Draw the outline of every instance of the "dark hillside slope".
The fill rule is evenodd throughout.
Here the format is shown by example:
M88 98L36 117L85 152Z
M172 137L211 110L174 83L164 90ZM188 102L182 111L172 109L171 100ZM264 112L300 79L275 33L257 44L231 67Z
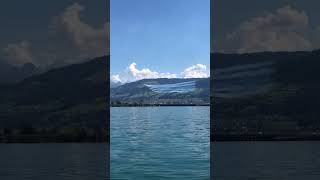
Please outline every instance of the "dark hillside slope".
M45 129L54 129L58 131L67 129L82 128L82 134L85 133L85 129L108 129L108 119L109 113L108 109L109 85L108 71L109 65L109 57L100 57L84 63L71 65L62 68L51 70L46 73L30 77L16 84L10 85L2 85L0 88L0 126L3 130L4 128L15 129L34 129L34 131L39 131Z
M320 105L320 60L320 51L314 51L310 52L270 52L247 54L211 54L212 62L211 71L213 75L212 84L212 128L215 132L215 138L220 139L233 135L244 139L257 136L271 137L274 139L292 138L311 139L315 137L320 130L320 111L317 110Z

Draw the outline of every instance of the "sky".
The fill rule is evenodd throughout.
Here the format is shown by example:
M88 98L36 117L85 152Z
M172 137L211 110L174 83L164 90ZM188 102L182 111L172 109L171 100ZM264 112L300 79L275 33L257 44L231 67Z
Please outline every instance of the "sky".
M153 78L166 77L171 78L176 77L180 78L201 77L207 77L209 73L210 59L210 0L204 0L128 0L110 0L110 22L111 76L111 80L124 82L133 81L146 78Z
M108 40L111 39L111 73L115 80L130 81L143 78L162 77L206 77L209 73L209 50L218 52L237 53L268 51L295 51L320 49L320 14L318 9L320 1L316 0L271 0L267 1L245 0L211 0L179 0L111 0L110 10L107 1L77 0L59 0L53 1L31 0L27 1L13 0L2 1L0 8L1 13L0 20L1 24L0 45L0 62L4 62L17 66L30 62L40 67L50 68L84 61L99 56L110 54ZM109 37L109 28L111 28L111 36Z
M108 46L106 42L109 17L109 9L107 1L77 0L57 0L53 1L31 0L26 1L14 0L6 0L1 3L0 10L1 14L0 19L1 24L0 47L0 61L8 63L19 67L25 63L32 63L40 67L50 67L75 63L108 53Z
M268 51L307 51L320 48L320 12L319 14L320 1L316 0L270 0L266 1L248 0L212 0L211 7L211 52L240 53Z

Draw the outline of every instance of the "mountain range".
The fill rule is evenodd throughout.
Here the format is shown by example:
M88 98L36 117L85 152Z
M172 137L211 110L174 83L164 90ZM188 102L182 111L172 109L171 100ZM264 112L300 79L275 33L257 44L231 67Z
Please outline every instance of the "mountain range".
M238 137L246 136L251 138L260 134L271 136L278 138L283 137L296 137L309 135L320 130L320 112L317 110L320 105L320 86L319 82L320 72L320 50L308 52L267 52L244 54L227 54L217 53L211 54L211 58L215 61L211 65L211 101L211 110L212 118L211 127L215 133L212 137L218 139L224 137L231 138L227 135L233 134Z
M33 142L36 135L38 138L51 137L51 141L57 141L58 136L61 141L86 141L88 137L94 140L98 137L97 132L100 139L109 133L102 133L109 128L108 115L109 117L108 104L109 80L108 76L109 62L109 56L101 57L79 64L75 64L60 68L50 70L47 72L27 77L16 83L5 83L0 85L0 143L1 141L1 132L11 132L5 136L12 137L10 141L16 141L21 142L20 139L28 137L26 133L31 135ZM43 141L48 141L48 138Z
M216 132L212 137L226 137L230 139L227 135L234 134L238 137L244 135L260 134L281 137L285 136L295 137L301 134L315 133L320 131L320 113L317 109L320 105L320 85L319 81L320 73L320 51L313 51L309 52L266 52L246 54L227 54L217 53L211 54L211 79L207 78L181 79L145 79L117 86L110 89L109 73L108 75L110 56L96 58L80 64L75 64L41 73L34 71L34 67L30 64L25 67L33 72L19 80L0 84L0 142L2 134L9 134L7 129L25 129L20 133L24 134L32 132L50 134L61 137L67 137L71 134L76 134L79 140L89 134L93 138L96 132L102 133L109 128L108 119L109 113L108 106L110 92L110 103L115 106L130 105L208 105L211 100L211 132ZM17 134L14 130L10 133Z
M0 84L4 84L5 83L7 84L12 83L16 83L24 79L32 76L41 72L42 70L35 66L34 64L30 63L25 63L24 65L20 66L15 66L2 61L0 61Z
M187 79L177 78L160 78L158 79L145 79L129 83L112 88L111 87L110 96L111 105L164 105L202 105L209 104L210 84L210 78L191 78Z

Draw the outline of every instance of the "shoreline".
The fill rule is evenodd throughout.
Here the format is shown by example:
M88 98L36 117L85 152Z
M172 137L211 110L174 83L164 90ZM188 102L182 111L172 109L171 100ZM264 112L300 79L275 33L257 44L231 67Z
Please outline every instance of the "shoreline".
M159 106L164 107L177 106L175 107L180 106L210 106L210 104L144 104L138 105L134 104L130 105L132 104L123 104L119 105L110 105L110 107L159 107Z
M99 137L96 138L92 137L84 137L83 139L79 138L59 138L49 137L45 137L34 135L31 137L26 136L24 137L18 136L4 137L0 138L0 144L11 144L18 143L33 144L37 144L41 143L45 144L46 143L108 143L110 142L109 138Z
M94 138L92 137L76 138L61 138L45 137L34 135L32 137L24 136L25 137L18 136L4 137L0 138L0 144L12 144L16 143L25 144L39 144L44 143L42 144L51 143L90 143L94 144L99 143L106 143L106 144L110 143L110 137L105 138L101 137ZM283 136L271 135L259 136L253 135L249 136L239 135L225 135L221 136L210 136L210 143L219 142L270 142L293 141L320 141L320 135L316 135L294 136Z
M4 128L0 130L0 144L5 143L5 144L12 143L105 143L110 142L109 130L105 128L97 129L99 128Z
M71 143L81 143L100 144L108 144L109 142L109 140L105 140L101 139L98 140L94 139L74 140L70 139L54 139L38 138L30 139L24 138L24 139L12 137L13 138L7 139L0 139L0 144L55 144L60 143L58 144Z

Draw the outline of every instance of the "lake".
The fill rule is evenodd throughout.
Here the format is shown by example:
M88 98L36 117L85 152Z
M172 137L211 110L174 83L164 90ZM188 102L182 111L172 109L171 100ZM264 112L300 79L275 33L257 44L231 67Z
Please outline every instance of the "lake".
M112 107L111 112L111 180L124 180L128 179L149 180L173 179L178 180L190 179L195 180L209 179L211 169L212 179L221 180L320 180L320 143L315 141L269 142L214 142L211 149L212 165L210 169L209 116L209 107ZM108 144L82 143L60 143L56 144L0 144L0 180L74 180L102 180L107 179L109 164L109 148Z
M212 157L213 163L211 167L212 173L212 179L217 180L320 180L320 142L294 141L291 142L214 142L212 145Z
M91 144L83 143L73 144L68 143L64 144L0 144L0 179L3 180L94 180L103 180L107 179L109 165L108 160L109 149L107 144Z
M112 107L111 110L111 160L110 164L111 172L111 179L117 180L118 179L124 180L128 179L149 180L169 179L182 180L186 179L199 180L206 180L210 179L210 121L210 113L209 107Z

